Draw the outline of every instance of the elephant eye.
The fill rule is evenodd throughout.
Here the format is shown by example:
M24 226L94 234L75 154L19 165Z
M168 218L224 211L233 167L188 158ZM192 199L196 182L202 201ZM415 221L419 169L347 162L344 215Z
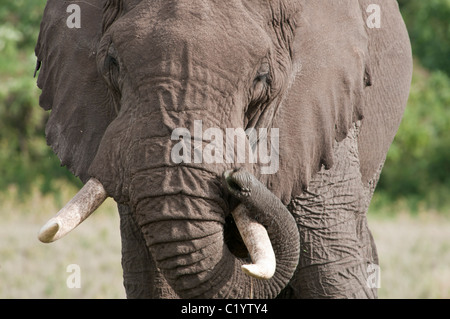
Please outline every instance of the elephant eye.
M104 65L106 71L110 71L113 68L117 68L115 69L120 70L120 65L118 61L118 58L117 51L113 45L111 44L108 49L108 50L107 54L105 58Z
M271 82L270 71L270 66L268 62L266 61L267 62L263 62L258 70L256 78L256 81L261 82L265 82L268 84L272 83Z
M119 78L120 72L120 64L117 51L112 43L110 43L108 48L105 50L102 73L104 78L109 85L112 90L116 93L120 92Z
M97 57L98 69L106 83L107 84L109 93L112 97L115 105L116 113L118 113L120 109L121 91L120 66L120 61L118 53L111 40L110 37L105 37L100 44Z
M250 101L249 105L248 112L252 113L252 110L259 107L261 105L266 103L270 98L271 87L272 81L270 66L269 61L264 61L260 66L257 71L255 79L253 80L253 84L250 97Z

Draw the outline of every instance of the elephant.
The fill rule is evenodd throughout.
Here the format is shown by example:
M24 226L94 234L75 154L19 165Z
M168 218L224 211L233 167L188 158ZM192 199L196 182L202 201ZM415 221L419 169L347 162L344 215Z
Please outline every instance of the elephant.
M203 0L93 0L88 2L47 0L36 48L40 107L50 112L46 127L47 142L65 166L84 183L84 187L60 212L42 227L38 238L44 242L52 242L74 229L109 196L118 204L122 250L123 283L128 298L377 298L377 286L371 284L374 266L379 264L375 243L368 226L367 212L389 148L399 127L408 98L412 75L412 56L409 36L395 0L342 0L338 1L274 0L211 1ZM256 156L237 161L243 149ZM262 159L261 152L270 153L270 168Z

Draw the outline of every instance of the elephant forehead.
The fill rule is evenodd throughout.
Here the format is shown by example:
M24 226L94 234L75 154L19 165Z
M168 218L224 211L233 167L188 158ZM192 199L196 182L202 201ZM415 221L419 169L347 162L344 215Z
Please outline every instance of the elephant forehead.
M261 26L242 4L225 4L213 1L144 1L116 23L111 30L120 54L126 60L141 60L141 66L147 62L152 65L152 61L173 60L178 58L200 60L226 70L233 68L232 72L239 74L246 70L246 61L253 61L267 55L269 40ZM255 67L252 62L247 66ZM239 61L239 63L230 63L233 61Z

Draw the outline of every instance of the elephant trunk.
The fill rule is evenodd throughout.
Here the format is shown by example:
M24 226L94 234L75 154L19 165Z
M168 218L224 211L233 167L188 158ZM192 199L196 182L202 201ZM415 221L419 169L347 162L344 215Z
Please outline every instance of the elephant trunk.
M165 192L152 195L148 194L136 202L135 212L138 224L143 234L148 248L167 281L178 295L183 298L273 298L286 286L297 266L299 255L299 238L297 226L289 212L274 195L263 194L265 199L261 200L262 185L250 185L255 194L250 201L241 201L252 210L256 207L259 222L266 227L273 246L277 262L275 274L270 280L252 278L242 271L242 267L249 260L238 258L231 253L224 239L225 214L229 209L222 193L223 187L216 177L205 178L207 173L200 171L201 177L198 181L200 187L186 191ZM186 184L193 185L186 175L192 176L192 168L180 167L171 169L177 171L164 175L171 176L172 181L168 183L158 183L158 189L161 185ZM215 198L202 194L203 184L208 182L209 194L218 194ZM234 189L239 182L231 182L231 177L227 176ZM273 211L268 211L268 207Z

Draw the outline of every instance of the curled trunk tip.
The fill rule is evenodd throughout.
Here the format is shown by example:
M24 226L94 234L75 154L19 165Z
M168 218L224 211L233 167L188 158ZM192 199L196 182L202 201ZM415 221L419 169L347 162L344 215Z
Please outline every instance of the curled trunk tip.
M245 265L241 267L244 272L249 275L258 279L263 279L268 280L274 276L276 268L276 258L267 231L261 224L257 223L248 216L249 213L243 204L239 204L232 213L234 219L237 227L246 246L253 264Z

